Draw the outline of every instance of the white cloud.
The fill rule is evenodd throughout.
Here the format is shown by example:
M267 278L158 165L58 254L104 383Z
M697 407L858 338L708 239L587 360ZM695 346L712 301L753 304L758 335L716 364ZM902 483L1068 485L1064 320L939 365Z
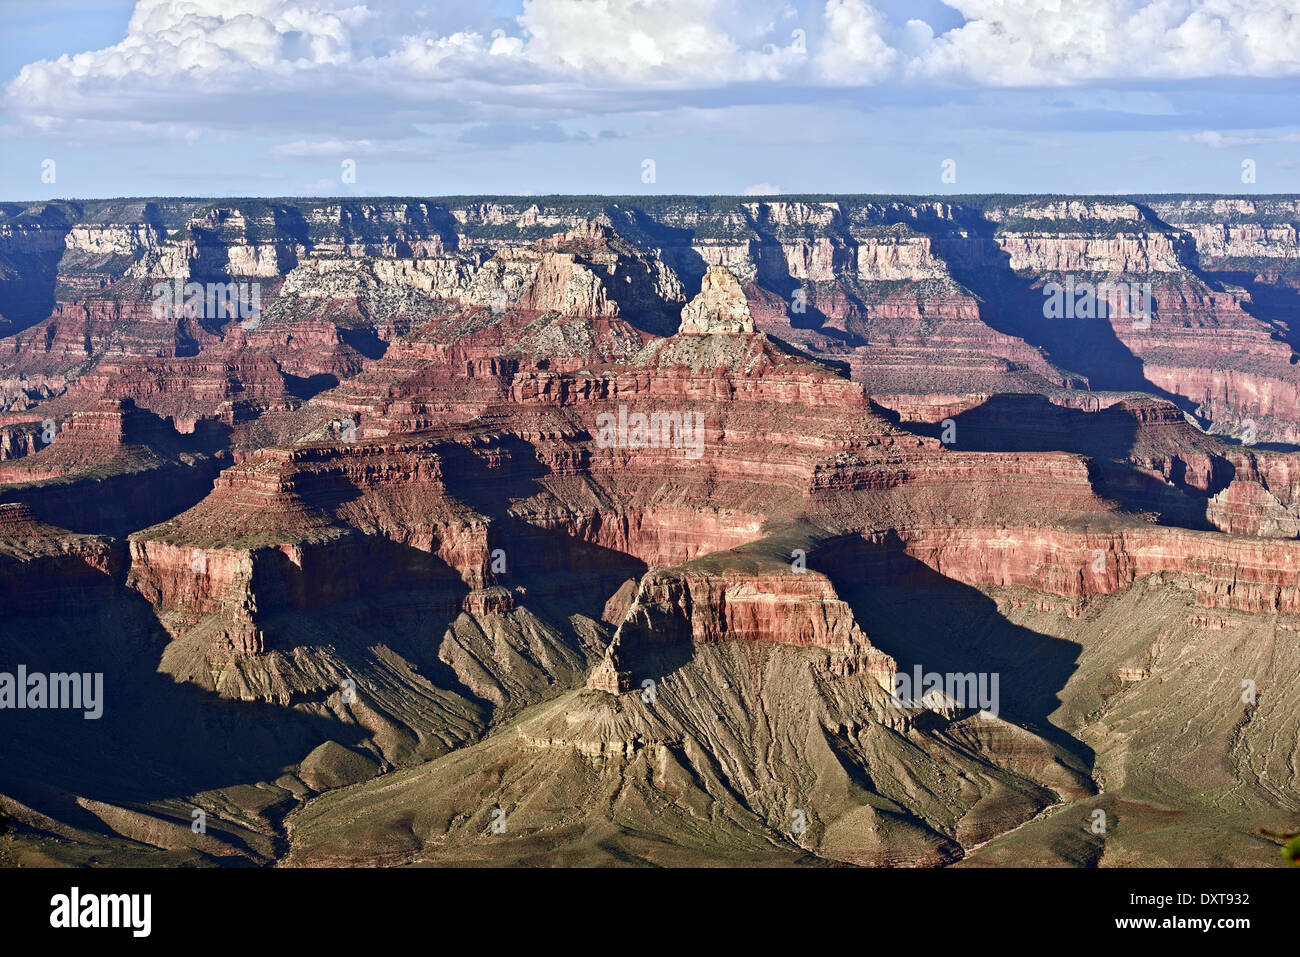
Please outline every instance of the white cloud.
M755 13L784 11L776 0L752 0L745 11L737 0L525 0L516 31L463 29L444 33L428 30L423 17L383 17L366 5L345 0L139 0L122 40L110 47L29 63L6 87L9 105L28 115L65 113L81 98L131 97L146 90L154 97L208 97L244 89L307 89L308 80L329 89L349 81L410 87L424 81L464 80L488 85L604 82L657 86L719 85L743 80L775 80L787 76L804 62L803 37L773 43L776 14L760 30L749 26Z
M1300 11L1292 0L1058 0L1048 7L1039 0L947 0L968 22L925 43L908 65L908 77L932 80L964 81L993 86L1054 86L1109 79L1157 78L1180 79L1223 76L1271 77L1300 74Z
M746 196L758 196L779 195L782 191L780 186L765 182L761 182L746 187L742 193Z
M900 55L882 37L884 22L881 16L867 0L827 0L824 12L825 27L821 50L816 61L821 77L830 83L849 84L871 84L887 78L894 70Z
M728 0L525 0L519 22L528 40L521 50L534 63L568 74L588 74L633 83L668 84L718 83L783 78L803 61L800 44L792 35L784 45L770 41L786 5L765 0L752 0L744 5ZM751 23L763 24L755 30Z
M711 3L698 4L687 0L630 0L622 3L594 0L525 0L521 23L530 35L529 54L539 62L562 69L580 72L593 71L625 79L640 79L648 74L660 76L698 72L702 64L731 60L737 51L735 43L724 32L710 28L709 18Z
M864 0L663 0L527 0L515 21L494 20L475 3L447 3L434 10L403 0L138 0L122 40L109 47L27 64L4 89L7 112L28 127L59 135L78 123L241 128L282 127L287 120L319 142L399 137L419 123L515 124L521 130L582 115L668 109L685 103L691 91L738 87L753 101L782 102L792 89L813 85L1054 86L1146 78L1300 76L1300 11L1295 0L991 0L947 0L966 22L939 34L923 19L894 23Z

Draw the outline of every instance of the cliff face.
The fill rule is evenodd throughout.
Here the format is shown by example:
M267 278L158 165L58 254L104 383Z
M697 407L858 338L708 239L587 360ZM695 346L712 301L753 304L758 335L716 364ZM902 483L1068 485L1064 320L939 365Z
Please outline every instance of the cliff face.
M45 419L29 453L0 465L0 502L22 503L44 523L81 532L103 532L118 535L143 527L185 508L207 493L214 477L229 458L207 434L180 435L170 422L139 408L128 398L100 401L63 419Z
M643 674L658 673L656 665L678 645L727 641L774 643L831 652L818 666L827 675L864 674L888 691L897 666L893 659L872 646L859 627L848 604L840 600L829 580L817 573L786 569L744 573L730 569L718 574L694 570L652 574L643 579L600 664L591 672L587 687L617 694L636 688Z
M1280 612L1293 614L1300 610L1300 552L1296 542L1225 538L1217 534L1165 529L1140 529L1099 533L1021 527L945 528L917 528L898 533L903 552L948 579L981 586L1019 586L1066 597L1083 597L1125 590L1141 577L1162 574L1178 577L1200 605L1251 612Z
M1277 262L1292 260L1300 249L1300 236L1297 232L1296 221L1300 216L1300 202L1294 198L1274 197L1260 199L1241 197L1189 197L1185 198L1157 198L1151 201L1150 208L1161 220L1189 234L1194 240L1200 264L1210 269L1235 262L1267 268Z
M657 335L677 329L680 304L699 292L710 267L725 267L745 286L757 328L852 366L854 374L880 394L934 392L941 384L968 392L1084 387L1166 390L1225 432L1251 421L1267 440L1292 441L1298 391L1289 331L1300 319L1295 303L1296 201L1290 198L1001 199L967 203L846 197L834 200L696 201L574 200L451 202L424 200L220 203L125 200L114 204L47 204L9 212L0 222L0 260L12 261L7 329L35 328L15 341L17 359L7 367L4 393L14 411L61 391L107 356L191 355L221 342L284 356L293 375L352 375L429 310L429 299L630 320ZM150 324L145 290L157 281L258 282L269 310L286 280L278 333L246 336L218 316ZM1135 331L1128 316L1052 320L1043 314L1043 286L1068 279L1150 285L1151 323ZM357 299L358 281L371 290Z
M88 535L69 535L65 530L39 521L25 502L0 502L0 581L8 597L7 614L34 617L91 608L110 599L114 589L114 580L120 579L126 566L121 545L104 536Z

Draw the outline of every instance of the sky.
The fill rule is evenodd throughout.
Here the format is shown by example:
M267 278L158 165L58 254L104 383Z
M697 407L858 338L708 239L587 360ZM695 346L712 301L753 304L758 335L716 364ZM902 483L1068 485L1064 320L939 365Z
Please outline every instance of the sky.
M1300 0L707 0L0 0L0 170L3 201L132 196L427 196L477 194L1088 193L1204 192L1238 194L1300 192Z

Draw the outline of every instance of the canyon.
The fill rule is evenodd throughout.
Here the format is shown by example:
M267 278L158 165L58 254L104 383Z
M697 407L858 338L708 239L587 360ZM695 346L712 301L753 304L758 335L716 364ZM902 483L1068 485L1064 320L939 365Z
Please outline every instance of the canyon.
M1300 680L1300 198L1160 195L1132 197L495 197L280 200L135 199L0 205L0 670L103 672L105 717L0 710L8 746L0 781L0 864L266 865L561 864L960 866L1272 865L1282 861L1267 833L1297 830ZM997 709L947 694L900 699L893 678L913 671L1000 678ZM1107 307L1049 316L1048 291L1118 284L1145 290L1141 314ZM255 308L220 308L223 297L256 284ZM159 284L201 294L160 308Z

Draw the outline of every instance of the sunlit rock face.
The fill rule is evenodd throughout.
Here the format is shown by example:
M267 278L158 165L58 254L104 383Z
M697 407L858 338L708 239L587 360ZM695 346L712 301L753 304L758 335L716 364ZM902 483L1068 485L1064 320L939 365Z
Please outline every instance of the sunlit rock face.
M700 293L683 308L681 325L678 330L681 335L703 335L713 333L754 333L754 325L742 287L732 272L725 267L711 266L703 277Z

